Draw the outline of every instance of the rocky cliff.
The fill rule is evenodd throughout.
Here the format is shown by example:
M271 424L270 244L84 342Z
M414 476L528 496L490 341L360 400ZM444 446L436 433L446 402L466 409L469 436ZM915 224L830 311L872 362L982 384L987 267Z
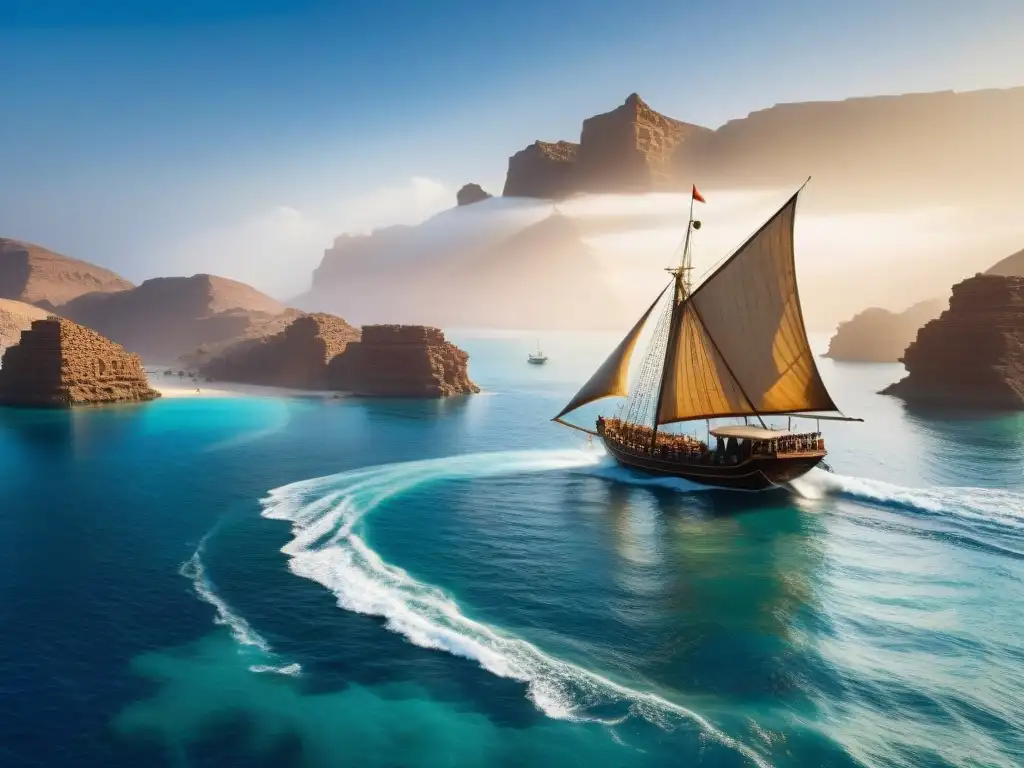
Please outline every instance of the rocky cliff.
M902 312L896 313L880 308L870 308L859 313L850 320L840 324L824 357L851 362L897 362L918 331L924 324L940 315L947 303L941 300L933 300L919 303Z
M329 377L333 388L368 396L414 398L435 398L479 392L479 388L469 379L467 368L468 354L447 340L440 329L421 326L371 325L363 328L362 339L349 345L343 353L330 362Z
M86 293L111 293L133 288L132 284L110 271L85 262L70 258L29 243L0 237L0 299L10 299L32 304L45 303L46 309L64 303Z
M32 305L21 302L5 299L0 299L0 352L10 346L17 344L20 340L22 331L30 328L33 321L47 318L48 314L45 310Z
M456 199L458 206L464 206L483 201L492 197L492 195L486 192L480 185L474 183L470 183L465 185L457 192Z
M275 330L272 321L287 310L283 304L241 282L205 274L189 277L153 278L132 289L113 294L94 293L81 296L56 308L57 313L95 330L147 359L162 363L170 363L204 345L216 345L257 335L260 329Z
M845 100L780 104L731 120L715 130L679 121L656 112L634 93L616 110L585 119L579 142L536 142L510 157L503 195L561 199L576 193L688 190L692 181L702 188L734 188L793 187L809 175L815 180L807 198L814 206L846 209L852 206L877 208L936 200L948 205L949 189L971 188L977 197L1000 201L1024 197L1024 167L1020 163L1019 136L1024 134L1024 87L955 93L945 92L852 98Z
M1024 406L1024 277L978 275L954 286L948 309L921 329L902 357L909 376L883 390L883 394L895 395L911 403L956 407L1023 410Z
M613 282L606 264L600 261L586 241L585 225L559 214L532 213L535 223L517 221L515 212L501 211L493 224L487 221L488 207L503 201L486 201L464 227L460 220L466 212L457 208L442 220L429 221L418 227L390 227L365 236L338 237L315 272L311 292L297 301L302 309L335 313L359 324L391 323L424 324L441 327L510 328L627 328L645 308L626 304Z
M299 316L282 331L272 336L239 342L216 355L199 369L203 375L219 380L303 389L321 390L330 388L328 378L328 363L361 337L359 331L338 317L322 313Z
M139 357L129 353L121 346L88 329L62 318L51 318L33 321L30 330L24 331L20 343L5 350L0 368L0 404L36 407L69 407L73 405L153 400L160 395L150 387Z
M1001 260L988 269L985 274L1001 276L1024 276L1024 250L1021 250Z
M520 196L558 199L579 192L606 193L650 192L685 188L691 180L682 178L676 156L684 144L710 132L707 128L679 121L655 112L634 92L615 110L584 119L579 144L563 141L554 143L536 142L510 158L504 191L504 196Z
M1021 162L1019 138L1024 132L1024 87L960 92L949 91L849 98L844 100L778 104L730 121L682 149L676 161L692 175L699 187L740 188L795 185L808 176L814 177L807 200L813 205L849 211L852 207L877 210L896 205L949 204L951 190L970 189L972 202L987 199L1004 206L1006 200L1020 200L1024 194L1024 166Z

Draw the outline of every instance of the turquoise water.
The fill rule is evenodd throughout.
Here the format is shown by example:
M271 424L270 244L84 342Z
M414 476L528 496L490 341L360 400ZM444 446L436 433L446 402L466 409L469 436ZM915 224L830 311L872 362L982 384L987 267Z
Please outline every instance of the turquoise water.
M610 465L578 435L548 422L615 339L551 336L542 342L552 361L542 368L524 363L535 338L460 336L456 340L471 353L472 373L488 394L439 403L298 399L177 399L147 405L57 413L0 410L0 716L0 766L663 766L1014 766L1024 762L1024 450L1024 418L907 412L898 402L872 394L901 373L898 366L821 365L836 400L866 424L823 424L836 473L814 472L792 493L724 493L643 478Z

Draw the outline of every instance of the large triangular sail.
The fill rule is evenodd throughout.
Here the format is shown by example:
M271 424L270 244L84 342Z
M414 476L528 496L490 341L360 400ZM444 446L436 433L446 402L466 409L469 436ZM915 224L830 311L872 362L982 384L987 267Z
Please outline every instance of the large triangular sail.
M818 373L803 321L795 273L794 228L797 193L674 311L665 360L655 423L660 424L718 417L796 413L802 411L838 411Z
M647 320L667 289L666 286L635 325L608 357L601 366L554 419L559 420L568 413L596 400L611 396L626 396L628 392L628 378L630 359Z

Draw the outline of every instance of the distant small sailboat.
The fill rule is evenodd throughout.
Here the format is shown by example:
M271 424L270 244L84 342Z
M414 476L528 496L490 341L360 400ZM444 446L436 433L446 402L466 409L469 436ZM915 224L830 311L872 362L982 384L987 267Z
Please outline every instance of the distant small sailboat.
M548 357L541 351L539 341L538 339L536 352L533 352L528 355L528 362L531 364L540 365L544 364L548 361Z

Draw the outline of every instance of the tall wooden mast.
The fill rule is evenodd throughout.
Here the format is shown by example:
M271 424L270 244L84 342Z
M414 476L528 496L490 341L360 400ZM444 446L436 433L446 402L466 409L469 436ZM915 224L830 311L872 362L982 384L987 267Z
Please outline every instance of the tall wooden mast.
M659 384L659 391L654 412L651 446L652 451L656 444L658 431L658 414L661 408L665 382L665 369L668 359L668 352L673 349L677 341L676 337L679 325L677 321L677 315L681 306L688 296L692 286L691 277L692 268L691 239L693 230L700 227L700 222L694 223L693 215L695 198L691 195L687 227L684 239L683 253L679 267L665 269L674 276L673 302L669 327L670 331L662 361L662 368Z

